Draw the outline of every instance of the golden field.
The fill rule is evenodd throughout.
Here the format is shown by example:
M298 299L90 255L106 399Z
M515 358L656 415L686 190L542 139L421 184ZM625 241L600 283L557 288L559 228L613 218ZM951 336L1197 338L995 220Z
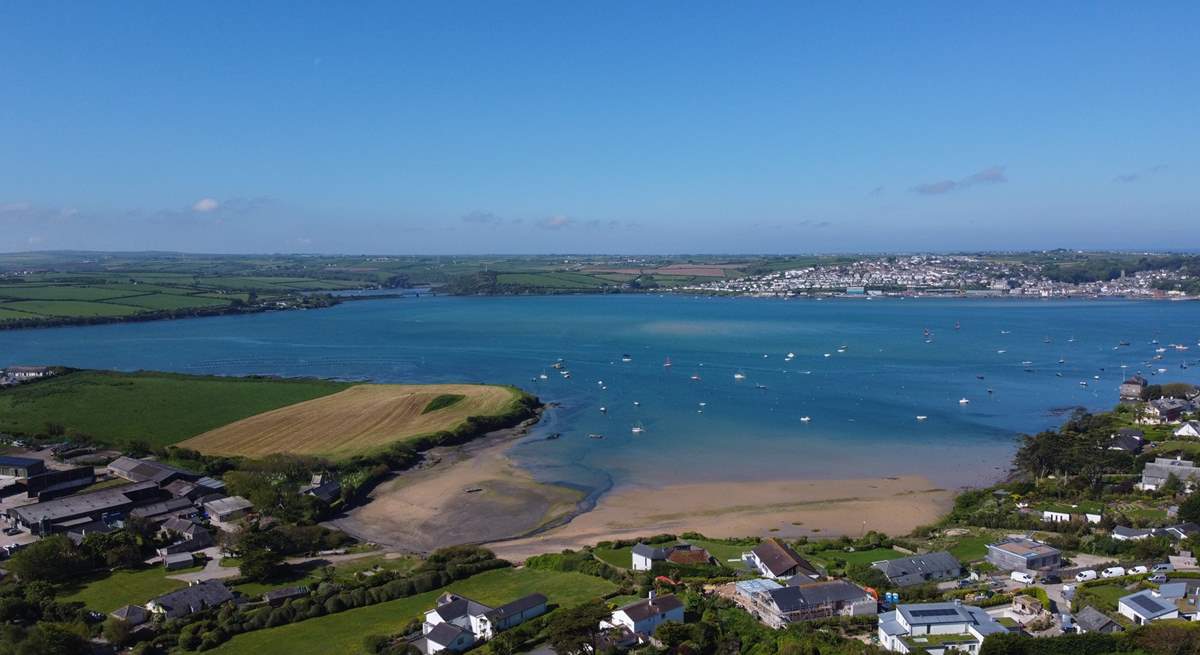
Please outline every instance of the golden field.
M503 414L517 396L512 389L496 386L457 384L431 385L388 385L362 384L334 394L295 404L252 416L198 435L179 444L205 454L256 457L277 453L346 457L369 452L403 439L454 428L470 416ZM426 413L422 413L433 399L445 394L459 394L466 397L455 404Z

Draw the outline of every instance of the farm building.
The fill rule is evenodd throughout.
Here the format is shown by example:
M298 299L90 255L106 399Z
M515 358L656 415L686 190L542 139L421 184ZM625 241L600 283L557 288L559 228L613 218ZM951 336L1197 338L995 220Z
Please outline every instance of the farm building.
M0 476L6 476L20 478L28 478L39 474L45 471L45 465L43 461L39 459L19 457L7 456L0 455Z
M210 516L216 520L223 522L231 521L240 518L250 511L253 506L251 502L246 499L239 496L232 496L214 500L204 503L204 507Z

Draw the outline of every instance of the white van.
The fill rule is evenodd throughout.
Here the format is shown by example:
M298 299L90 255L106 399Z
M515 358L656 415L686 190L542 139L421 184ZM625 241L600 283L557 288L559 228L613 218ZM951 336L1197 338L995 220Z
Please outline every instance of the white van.
M1011 579L1024 584L1034 584L1035 580L1034 576L1030 572L1012 571L1010 575Z
M1126 572L1124 568L1119 566L1107 568L1101 572L1101 576L1105 578L1111 578L1124 576Z
M1148 567L1144 566L1135 566L1131 568L1126 572L1130 575L1136 575L1147 574L1149 571Z
M1097 579L1097 573L1093 570L1085 570L1078 573L1075 577L1077 582L1083 582Z

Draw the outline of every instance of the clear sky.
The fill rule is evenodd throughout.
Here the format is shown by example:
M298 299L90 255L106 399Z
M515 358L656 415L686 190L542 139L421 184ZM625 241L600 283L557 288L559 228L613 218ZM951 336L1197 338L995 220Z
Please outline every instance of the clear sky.
M0 251L67 248L231 252L463 253L528 252L700 253L1039 248L1197 248L1200 219L1200 2L861 3L595 2L39 2L0 2Z

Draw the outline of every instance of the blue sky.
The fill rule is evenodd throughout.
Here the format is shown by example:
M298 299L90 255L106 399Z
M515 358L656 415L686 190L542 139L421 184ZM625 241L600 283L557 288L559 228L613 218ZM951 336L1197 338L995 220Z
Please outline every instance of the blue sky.
M131 3L0 3L0 251L71 248L227 252L487 253L492 252L786 252L1035 248L1194 248L1200 191L1196 159L1200 144L1200 3L993 3L984 8L955 3L795 3L271 2Z

